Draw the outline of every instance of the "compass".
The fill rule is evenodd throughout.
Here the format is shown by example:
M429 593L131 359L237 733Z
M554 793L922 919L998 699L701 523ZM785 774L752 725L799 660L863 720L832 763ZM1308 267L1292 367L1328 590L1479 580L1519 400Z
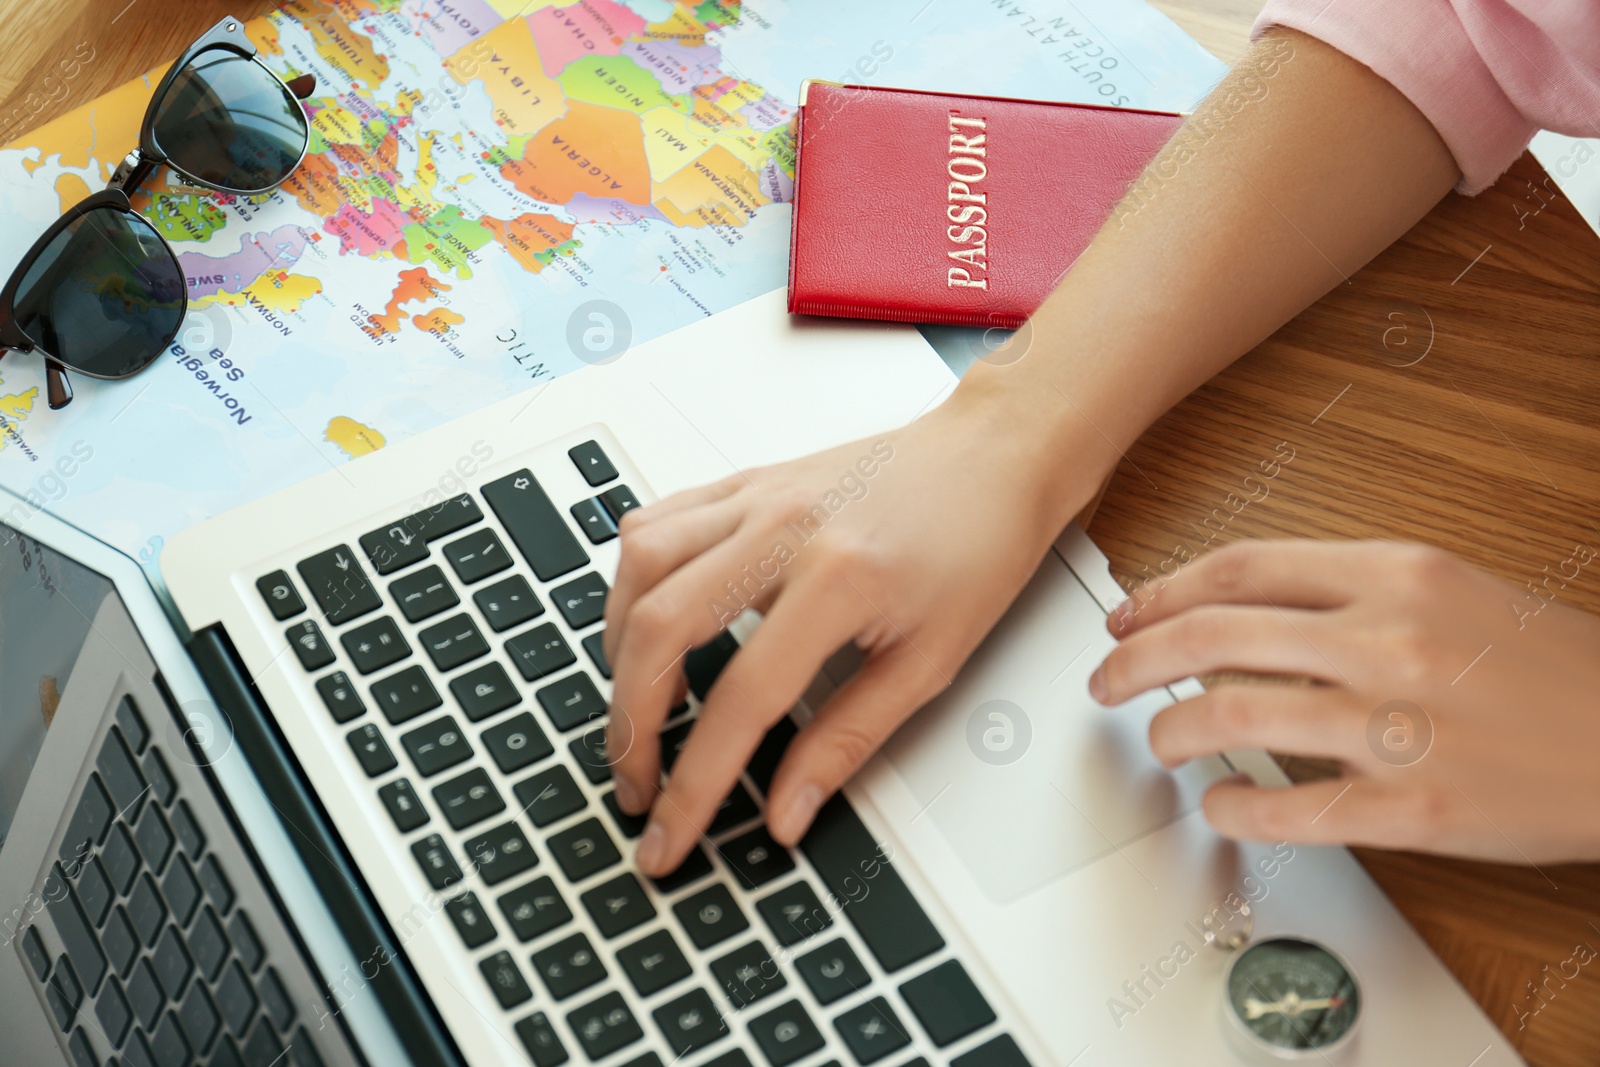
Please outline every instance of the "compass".
M1234 1035L1260 1058L1289 1062L1321 1060L1352 1038L1360 1018L1361 1000L1357 979L1347 964L1333 951L1313 941L1296 937L1276 937L1248 945L1233 958L1226 975L1226 1011Z

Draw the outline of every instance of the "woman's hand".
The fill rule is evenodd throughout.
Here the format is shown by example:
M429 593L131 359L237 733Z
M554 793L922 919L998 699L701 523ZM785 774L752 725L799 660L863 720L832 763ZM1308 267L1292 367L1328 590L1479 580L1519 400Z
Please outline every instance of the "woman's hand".
M1524 864L1600 859L1600 620L1559 602L1560 591L1594 561L1595 551L1583 545L1538 573L1534 591L1488 576L1436 548L1383 543L1251 542L1229 546L1197 561L1144 600L1129 600L1107 624L1120 641L1090 681L1094 697L1109 705L1186 676L1228 671L1311 678L1313 686L1222 684L1160 712L1149 728L1153 751L1166 766L1229 750L1253 748L1338 760L1342 778L1269 790L1238 779L1217 783L1205 797L1206 816L1222 834L1256 840L1355 844L1433 852Z
M777 840L791 845L803 834L819 808L909 715L945 687L1022 587L1067 519L1092 493L1101 470L1086 462L1080 485L1041 468L1040 451L998 408L964 387L945 405L903 429L677 494L624 516L620 567L606 607L606 651L615 673L608 742L620 806L631 813L652 810L637 856L642 871L658 875L675 869L712 819L767 730L795 704L827 657L852 640L866 653L866 663L794 739L770 788L767 823ZM761 625L720 674L659 798L659 730L683 692L682 660L687 650L711 640L746 607L762 613Z

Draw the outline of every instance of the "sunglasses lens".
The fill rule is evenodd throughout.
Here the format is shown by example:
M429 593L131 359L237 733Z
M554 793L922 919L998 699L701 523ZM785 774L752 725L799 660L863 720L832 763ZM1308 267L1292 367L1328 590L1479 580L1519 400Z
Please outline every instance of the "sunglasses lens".
M278 78L256 61L215 48L200 54L180 71L162 99L153 127L156 145L176 169L211 186L239 192L262 192L279 184L295 169L308 144L308 126L303 108Z
M60 231L29 265L19 283L14 300L14 317L22 332L39 347L69 367L100 377L123 377L144 368L165 350L179 330L186 306L184 278L174 256L150 225L137 215L110 207L92 208Z

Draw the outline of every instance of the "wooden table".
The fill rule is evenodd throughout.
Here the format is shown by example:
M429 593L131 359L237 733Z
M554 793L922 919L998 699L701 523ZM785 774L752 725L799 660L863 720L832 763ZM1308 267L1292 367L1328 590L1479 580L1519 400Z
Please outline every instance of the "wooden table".
M1527 155L1494 188L1471 200L1451 195L1399 243L1171 412L1145 435L1129 458L1156 481L1156 490L1126 462L1113 480L1092 527L1121 575L1159 566L1179 543L1200 544L1199 524L1280 441L1291 442L1297 458L1213 543L1263 536L1386 537L1430 541L1520 583L1561 562L1577 542L1600 543L1600 248L1599 240ZM1524 986L1568 958L1580 941L1599 946L1600 866L1524 869L1361 850L1359 859L1531 1064L1592 1067L1600 1058L1600 968L1586 968L1521 1027L1519 1013L1541 1007ZM268 9L260 0L86 0L10 0L0 13L0 141L5 141L161 63L225 13L248 17ZM1158 5L1223 59L1239 56L1260 0L1158 0ZM1572 583L1561 595L1571 604L1600 611L1600 577ZM84 44L95 53L70 80L45 80ZM1431 331L1427 358L1406 367ZM1288 761L1297 777L1318 769Z

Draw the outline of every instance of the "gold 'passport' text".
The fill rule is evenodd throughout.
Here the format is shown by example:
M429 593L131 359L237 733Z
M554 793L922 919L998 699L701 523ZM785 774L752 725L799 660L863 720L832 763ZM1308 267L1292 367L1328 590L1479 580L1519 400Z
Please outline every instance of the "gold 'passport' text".
M987 176L986 119L962 117L951 111L949 118L947 217L951 224L947 229L947 238L956 247L947 251L948 258L962 265L949 265L947 271L947 288L972 288L988 291L987 239L987 191L981 187Z

